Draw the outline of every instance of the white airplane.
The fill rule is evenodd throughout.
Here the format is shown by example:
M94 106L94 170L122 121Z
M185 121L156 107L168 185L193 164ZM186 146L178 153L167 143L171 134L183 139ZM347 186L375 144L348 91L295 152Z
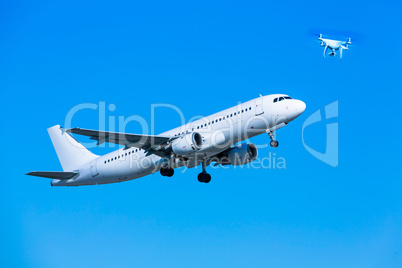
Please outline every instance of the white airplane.
M77 128L64 129L58 125L49 128L48 132L64 172L33 171L27 174L28 175L51 178L51 186L72 186L105 184L133 180L160 171L161 175L171 177L174 173L174 169L184 166L191 168L202 164L202 172L197 176L200 182L209 183L212 176L206 172L206 167L213 162L217 165L242 165L254 161L258 154L256 146L251 143L235 144L239 142L263 133L268 133L271 139L271 147L277 147L278 143L274 138L273 132L289 123L303 113L306 107L305 103L283 94L273 94L257 98L176 128L158 135L149 135L118 133ZM123 145L125 147L102 156L95 155L87 149L68 133L73 133L88 136L93 140L97 140L99 145L105 142Z
M328 47L332 51L328 54L331 56L336 56L336 50L339 50L340 54L340 59L342 59L342 53L343 49L348 50L348 47L351 43L351 38L347 38L349 39L346 41L341 41L329 39L322 38L322 34L319 34L318 40L322 41L321 42L320 46L325 47L324 50L323 57L325 58Z

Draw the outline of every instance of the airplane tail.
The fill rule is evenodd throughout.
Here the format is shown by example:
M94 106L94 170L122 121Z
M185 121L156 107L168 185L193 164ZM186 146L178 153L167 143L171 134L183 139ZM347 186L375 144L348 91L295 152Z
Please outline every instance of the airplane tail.
M84 164L98 157L87 149L80 143L68 133L59 125L57 125L47 129L60 162L64 171L73 171L83 164Z

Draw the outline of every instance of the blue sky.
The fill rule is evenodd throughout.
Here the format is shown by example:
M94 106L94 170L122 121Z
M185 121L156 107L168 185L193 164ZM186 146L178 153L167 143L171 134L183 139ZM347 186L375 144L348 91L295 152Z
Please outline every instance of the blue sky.
M400 144L401 50L401 4L397 1L340 2L216 1L154 1L150 3L125 1L68 1L2 1L0 5L0 91L1 101L2 178L0 182L0 210L2 217L0 232L0 256L4 267L316 267L402 267L402 221ZM125 183L86 187L50 187L49 180L23 175L32 170L62 170L46 131L48 127L63 123L69 110L80 103L115 104L116 110L107 112L106 117L140 115L150 122L151 104L168 103L178 106L186 116L207 115L256 97L260 94L285 93L306 102L306 113L278 132L280 147L259 149L260 158L275 153L286 160L286 169L211 169L212 183L202 185L195 179L200 169L193 169L168 179L157 174ZM337 122L339 126L339 166L334 168L313 157L304 147L301 139L303 123L312 113L335 101L339 101L339 116L316 124L305 130L305 141L313 148L325 152L326 124ZM358 37L343 59L322 58L322 49L309 33L313 28L354 33ZM169 109L156 110L156 133L181 125L178 116ZM85 110L74 117L73 126L96 129L99 125L97 111ZM268 137L263 135L250 140L259 144L268 143ZM137 133L142 131L137 124L128 124L127 131ZM94 153L103 154L111 149L94 148Z

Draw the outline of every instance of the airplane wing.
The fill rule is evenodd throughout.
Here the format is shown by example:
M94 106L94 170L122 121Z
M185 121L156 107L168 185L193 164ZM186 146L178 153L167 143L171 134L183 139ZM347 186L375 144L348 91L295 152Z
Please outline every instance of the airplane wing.
M168 150L164 146L168 142L178 137L169 137L150 135L144 135L123 133L102 131L85 129L78 128L66 129L67 132L81 135L90 137L90 139L98 141L97 145L107 142L117 144L124 145L126 150L131 147L135 147L143 149L149 153L147 154L155 154L162 157L168 154Z
M61 180L65 179L69 179L73 177L79 173L80 172L66 172L40 171L33 171L35 172L30 172L25 175L29 175L34 176L47 178L54 179L61 179Z

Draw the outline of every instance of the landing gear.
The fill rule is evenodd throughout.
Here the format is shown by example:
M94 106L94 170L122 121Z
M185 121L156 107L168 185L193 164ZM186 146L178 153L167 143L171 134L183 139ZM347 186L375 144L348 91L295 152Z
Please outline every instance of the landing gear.
M170 167L162 167L160 170L161 175L163 176L172 177L174 174L174 169Z
M278 141L274 140L274 136L272 131L267 131L267 133L270 137L271 141L270 143L271 147L275 147L274 148L278 147L279 144Z
M200 173L199 173L198 177L198 181L200 182L209 183L211 180L211 175L206 172L206 170L205 170L207 165L206 162L202 162L202 167L203 171Z

